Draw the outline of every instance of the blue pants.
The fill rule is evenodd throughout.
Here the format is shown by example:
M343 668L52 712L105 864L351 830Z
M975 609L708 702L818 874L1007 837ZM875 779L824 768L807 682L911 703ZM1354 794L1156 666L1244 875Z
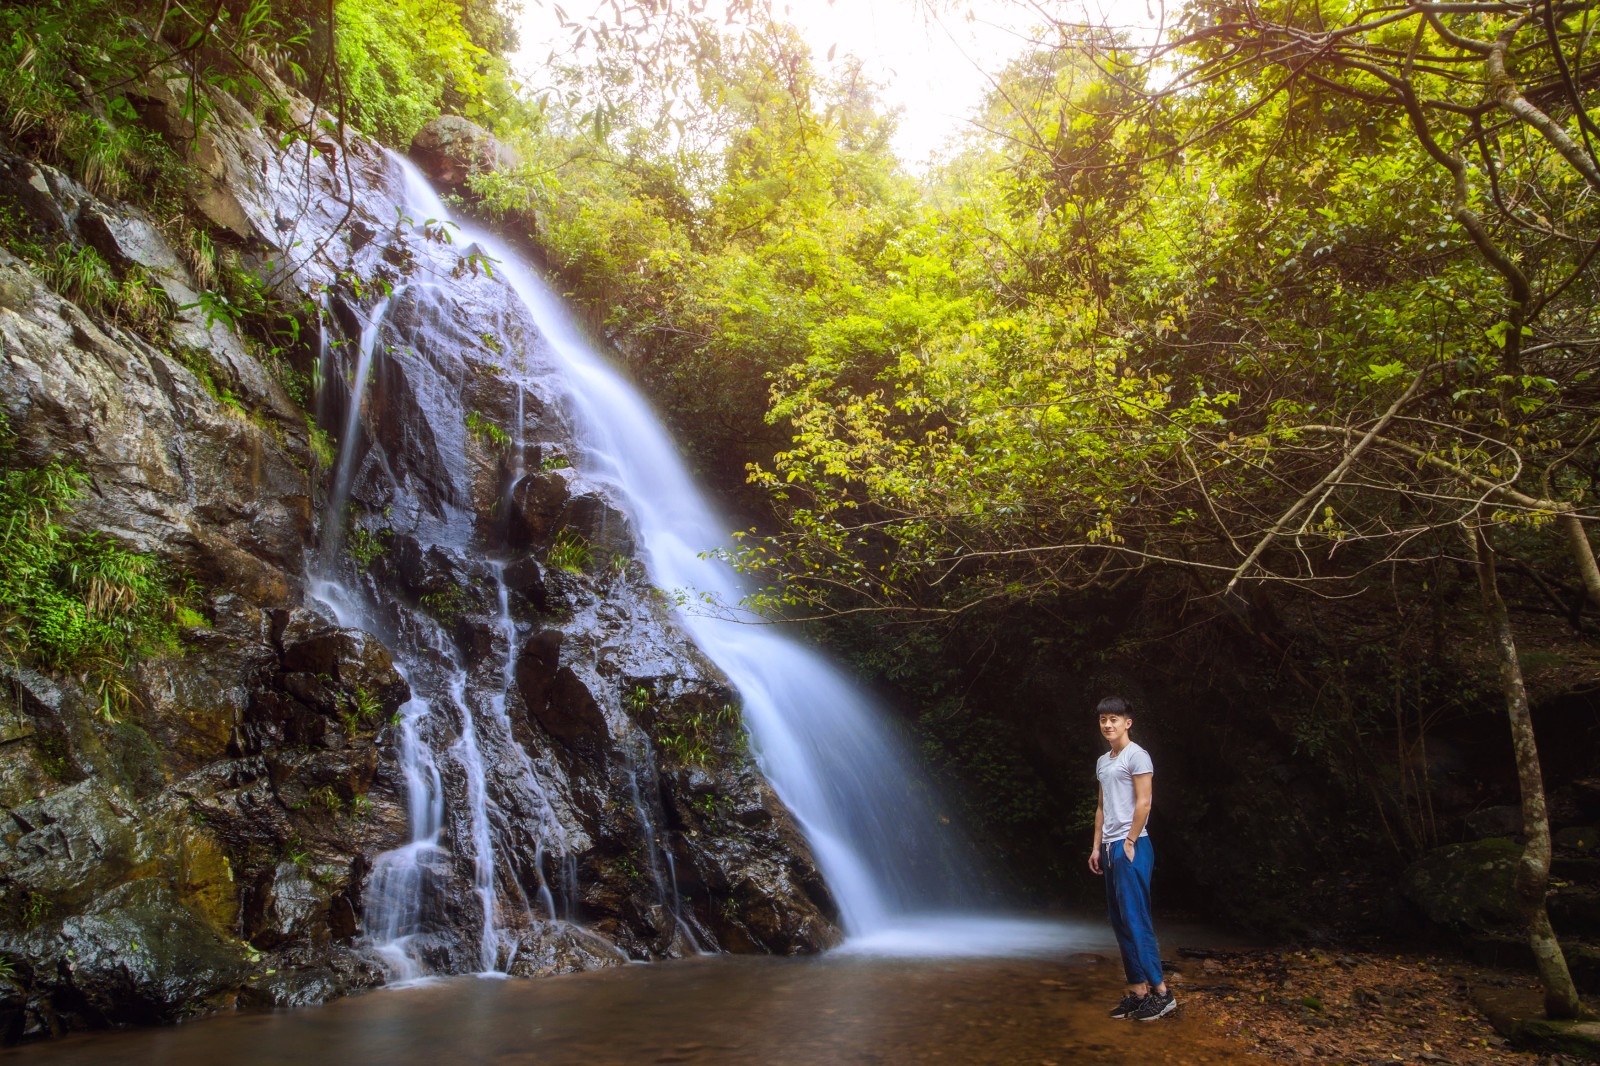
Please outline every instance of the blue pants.
M1150 911L1150 887L1154 861L1153 849L1149 836L1136 840L1135 858L1131 862L1127 859L1122 840L1102 846L1102 862L1105 878L1108 913L1120 949L1127 982L1131 985L1147 982L1154 987L1163 981L1161 962Z

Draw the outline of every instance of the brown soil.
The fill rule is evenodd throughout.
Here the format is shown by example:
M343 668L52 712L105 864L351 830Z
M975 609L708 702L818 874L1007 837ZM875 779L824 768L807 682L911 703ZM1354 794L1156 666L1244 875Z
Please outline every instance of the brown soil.
M1513 1049L1473 1005L1471 988L1484 987L1536 994L1537 984L1530 975L1490 970L1434 956L1309 951L1186 952L1172 981L1186 1015L1205 1018L1223 1032L1249 1042L1262 1055L1280 1061L1314 1060L1355 1064L1437 1063L1564 1066L1581 1060Z

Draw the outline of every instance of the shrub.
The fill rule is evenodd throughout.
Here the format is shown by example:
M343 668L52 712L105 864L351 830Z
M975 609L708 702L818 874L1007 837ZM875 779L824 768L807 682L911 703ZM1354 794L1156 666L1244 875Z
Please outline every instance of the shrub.
M56 460L36 469L12 466L12 441L4 419L0 417L0 650L13 661L27 659L50 671L77 674L98 698L102 715L112 719L131 697L124 672L139 656L175 647L179 626L192 623L196 613L184 607L190 591L150 555L129 551L104 534L69 532L58 520L80 494L85 477L74 465Z

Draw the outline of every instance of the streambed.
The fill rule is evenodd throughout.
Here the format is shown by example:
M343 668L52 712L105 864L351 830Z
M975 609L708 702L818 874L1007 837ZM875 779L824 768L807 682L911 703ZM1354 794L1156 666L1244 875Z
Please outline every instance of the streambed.
M297 1011L228 1014L169 1029L77 1036L16 1051L17 1062L45 1064L248 1066L286 1062L436 1066L447 1064L519 1064L604 1066L666 1063L791 1065L886 1064L1250 1063L1259 1061L1204 1016L1184 1012L1152 1024L1113 1022L1104 1015L1120 991L1116 964L1085 953L1061 959L914 959L835 953L811 958L720 956L625 967L546 980L513 980L464 977L431 980Z

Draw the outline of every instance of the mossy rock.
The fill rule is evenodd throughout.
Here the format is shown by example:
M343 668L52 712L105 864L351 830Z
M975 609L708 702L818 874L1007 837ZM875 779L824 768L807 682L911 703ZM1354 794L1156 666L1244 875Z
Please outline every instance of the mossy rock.
M1442 847L1429 852L1402 873L1401 885L1406 897L1419 907L1433 923L1455 931L1490 931L1516 925L1520 918L1514 883L1522 846L1505 838L1492 838Z
M1521 1022L1512 1038L1517 1044L1539 1050L1577 1057L1581 1061L1600 1061L1600 1021L1591 1020L1573 1021L1555 1021L1547 1019L1526 1019Z
M1557 847L1584 852L1593 852L1600 848L1600 827L1590 826L1573 826L1561 829L1553 835L1552 843Z

